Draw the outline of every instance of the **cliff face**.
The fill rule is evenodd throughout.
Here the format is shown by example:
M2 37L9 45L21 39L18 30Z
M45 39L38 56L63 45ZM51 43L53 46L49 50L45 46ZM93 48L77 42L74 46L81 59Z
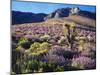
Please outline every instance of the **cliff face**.
M68 17L70 13L70 11L72 9L68 8L60 8L62 9L58 9L51 13L46 17L43 19L46 20L51 18L55 18Z
M94 19L96 19L96 14L91 12L81 10L77 7L75 8L64 8L58 9L55 11L51 13L46 17L43 19L45 20L53 18L55 18L68 17L70 15L77 15L89 18Z

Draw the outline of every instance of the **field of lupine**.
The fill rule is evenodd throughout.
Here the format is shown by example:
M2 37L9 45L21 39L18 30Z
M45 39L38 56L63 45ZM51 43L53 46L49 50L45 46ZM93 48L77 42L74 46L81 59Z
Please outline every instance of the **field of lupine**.
M65 27L58 23L52 24L53 23L47 24L43 22L44 23L31 23L27 24L17 25L12 26L12 73L16 74L23 73L32 73L49 72L58 72L65 71L82 70L95 69L96 67L96 32L90 28L91 29L80 28L81 26L77 28L77 23L75 28L71 28L69 29ZM70 31L75 30L72 32Z

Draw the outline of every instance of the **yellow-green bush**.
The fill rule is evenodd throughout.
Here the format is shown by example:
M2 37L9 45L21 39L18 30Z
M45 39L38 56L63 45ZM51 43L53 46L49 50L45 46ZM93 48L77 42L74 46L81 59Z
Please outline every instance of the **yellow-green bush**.
M19 40L19 44L24 44L22 43L28 42L28 39L24 37L21 37Z
M42 43L37 42L33 43L30 47L30 49L29 49L32 56L37 56L42 54L47 53L51 46L49 43L45 42Z

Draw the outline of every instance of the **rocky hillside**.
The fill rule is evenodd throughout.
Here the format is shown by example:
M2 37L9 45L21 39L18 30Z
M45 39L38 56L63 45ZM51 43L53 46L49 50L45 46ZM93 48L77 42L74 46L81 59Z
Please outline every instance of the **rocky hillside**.
M46 17L44 19L46 20L51 18L55 18L68 17L70 15L77 15L82 16L87 18L94 19L95 21L96 17L96 14L91 12L81 10L78 8L60 8L62 9L58 9L51 13Z

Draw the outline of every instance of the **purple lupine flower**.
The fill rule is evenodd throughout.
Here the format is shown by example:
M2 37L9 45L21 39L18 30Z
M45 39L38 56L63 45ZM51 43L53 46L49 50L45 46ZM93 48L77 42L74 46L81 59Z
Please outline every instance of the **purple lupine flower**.
M45 61L49 61L59 63L65 63L66 61L66 59L62 56L55 55L51 54L46 54L45 56L44 54L44 59Z
M77 68L80 69L94 69L96 66L96 60L94 59L92 59L88 57L81 56L77 58L73 58L72 61L72 66Z

